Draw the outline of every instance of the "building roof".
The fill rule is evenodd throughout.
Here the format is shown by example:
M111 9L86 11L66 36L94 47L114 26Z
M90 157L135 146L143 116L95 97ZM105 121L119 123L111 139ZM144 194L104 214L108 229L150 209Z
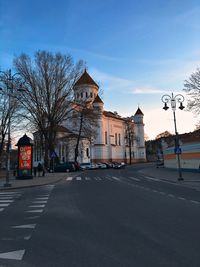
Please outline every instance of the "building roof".
M144 115L140 108L138 107L137 111L136 111L135 115Z
M123 118L119 115L116 113L114 113L110 111L103 111L103 115L106 117L109 117L121 120L125 121L124 120L124 118Z
M99 96L100 95L97 95L93 102L94 103L103 103L103 102Z
M86 68L84 72L75 84L75 86L79 85L88 84L93 85L97 87L99 87L97 84L91 77L88 73L87 73Z

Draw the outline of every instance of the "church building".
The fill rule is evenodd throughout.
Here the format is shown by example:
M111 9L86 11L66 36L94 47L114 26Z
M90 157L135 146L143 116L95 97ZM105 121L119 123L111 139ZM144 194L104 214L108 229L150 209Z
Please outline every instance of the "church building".
M86 70L85 70L74 86L74 101L85 101L91 104L93 109L98 112L96 134L94 138L87 138L87 136L82 136L79 145L79 152L78 161L79 163L90 162L96 163L101 162L123 162L127 163L142 162L146 162L146 157L144 135L144 131L143 114L140 108L137 109L134 115L132 115L128 118L121 117L118 113L104 110L104 103L98 94L99 90L99 86L91 77ZM74 126L69 123L66 125L58 126L57 143L55 151L59 158L60 162L74 161L74 153L77 135L73 132ZM37 161L42 160L42 152L37 149L37 135L34 136L35 150L34 160Z

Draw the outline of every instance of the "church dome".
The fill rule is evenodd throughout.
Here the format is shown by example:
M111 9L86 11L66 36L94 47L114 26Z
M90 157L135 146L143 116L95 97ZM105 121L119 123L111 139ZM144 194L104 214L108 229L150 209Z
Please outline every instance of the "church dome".
M87 74L86 68L84 72L82 75L75 84L75 86L88 84L91 85L95 86L99 88L99 86L97 84L91 77L88 73Z

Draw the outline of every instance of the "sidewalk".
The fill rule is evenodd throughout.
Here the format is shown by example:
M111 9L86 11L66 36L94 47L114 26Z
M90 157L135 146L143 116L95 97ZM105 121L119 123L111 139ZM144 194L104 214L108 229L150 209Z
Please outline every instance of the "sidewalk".
M182 176L184 180L182 181L178 181L179 176L178 169L177 170L173 169L168 169L164 167L162 167L156 168L155 164L149 163L148 163L144 165L144 168L139 171L141 173L149 177L152 177L161 180L174 183L179 184L190 187L198 189L200 189L200 172L196 172L191 170L182 170Z
M70 176L78 175L77 174L77 172L73 172L75 173L46 173L44 177L43 176L37 177L33 177L33 179L24 179L16 180L11 174L10 177L9 182L11 185L11 187L4 187L5 181L6 183L6 178L1 175L0 184L0 191L5 190L10 190L28 187L40 186L48 184L53 184L58 182Z

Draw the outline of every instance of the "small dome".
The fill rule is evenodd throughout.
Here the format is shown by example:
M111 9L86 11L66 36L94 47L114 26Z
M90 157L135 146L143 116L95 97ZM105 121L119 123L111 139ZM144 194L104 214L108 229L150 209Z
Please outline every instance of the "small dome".
M93 85L99 88L99 87L87 72L85 68L85 70L84 73L82 75L75 84L75 86L80 85L88 84Z
M32 140L33 139L29 138L26 134L24 136L19 139L17 145L15 146L20 146L33 145Z
M138 108L135 114L136 115L144 115L140 108Z

